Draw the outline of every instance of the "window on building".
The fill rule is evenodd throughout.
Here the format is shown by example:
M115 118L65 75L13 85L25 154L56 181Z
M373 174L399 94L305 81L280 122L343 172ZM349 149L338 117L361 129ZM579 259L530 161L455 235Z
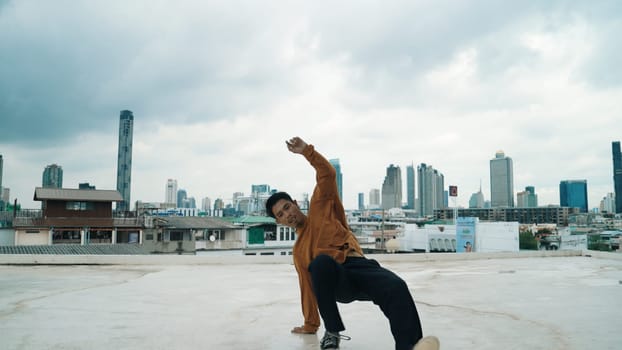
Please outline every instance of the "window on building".
M277 232L269 231L265 231L264 236L264 240L267 241L276 241L277 236L276 233Z
M209 230L207 231L208 235L208 239L211 241L215 241L224 240L225 238L224 232L223 232L220 230Z
M285 240L285 229L284 227L280 227L279 230L280 236L280 240L283 241Z
M183 231L171 231L170 234L170 241L183 241Z
M70 202L66 202L66 210L79 211L95 210L94 209L94 205L92 202L76 201L68 201Z

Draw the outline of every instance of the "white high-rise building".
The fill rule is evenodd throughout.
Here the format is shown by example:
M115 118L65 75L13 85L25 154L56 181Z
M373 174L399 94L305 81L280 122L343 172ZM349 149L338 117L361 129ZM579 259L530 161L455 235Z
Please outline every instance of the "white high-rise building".
M613 193L607 193L607 195L601 200L599 210L603 213L615 213L616 209L615 204L615 194Z
M211 200L209 197L205 197L202 199L202 203L201 207L202 211L203 211L209 215L211 215L211 210L212 206L211 204Z
M369 203L368 208L371 209L379 209L380 207L380 190L378 189L371 189L369 195Z
M511 157L506 157L503 151L496 151L495 158L490 160L490 174L491 196L491 205L493 208L498 207L514 207L513 171L513 163Z
M444 175L432 167L432 166L422 163L417 166L417 181L419 209L419 215L423 217L433 215L435 209L443 209L445 206Z
M168 179L167 181L165 193L165 203L169 203L176 204L177 202L177 195L178 187L177 180L175 179Z

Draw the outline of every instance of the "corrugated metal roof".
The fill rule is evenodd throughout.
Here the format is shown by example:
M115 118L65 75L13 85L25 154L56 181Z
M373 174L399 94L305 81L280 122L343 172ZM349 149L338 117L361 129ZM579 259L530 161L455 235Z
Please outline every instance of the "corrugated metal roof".
M211 217L176 217L172 216L170 217L162 217L163 221L165 221L162 226L170 228L191 229L213 228L224 229L228 228L233 230L240 227L231 224L223 220L217 218Z
M276 222L274 218L265 216L250 216L246 215L248 216L244 216L237 218L236 217L233 221L234 223L243 224L275 224Z
M105 244L89 245L84 245L56 244L54 245L17 246L0 246L0 254L37 254L60 255L134 255L149 254L142 246L135 244L117 244L109 245Z
M115 190L67 189L37 187L35 191L33 199L38 201L47 200L60 200L85 201L119 202L123 200L120 193Z

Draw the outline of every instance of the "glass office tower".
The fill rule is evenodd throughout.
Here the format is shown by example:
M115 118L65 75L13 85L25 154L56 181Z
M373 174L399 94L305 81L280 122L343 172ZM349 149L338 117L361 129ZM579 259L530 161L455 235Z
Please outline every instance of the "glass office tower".
M580 208L580 211L586 213L588 210L587 183L587 180L565 180L560 182L560 206L565 207L575 207Z

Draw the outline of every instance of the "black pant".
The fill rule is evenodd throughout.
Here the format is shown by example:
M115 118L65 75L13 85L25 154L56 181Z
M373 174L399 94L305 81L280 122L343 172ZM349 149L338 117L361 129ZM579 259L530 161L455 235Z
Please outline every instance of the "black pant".
M395 340L395 350L410 349L423 336L419 317L413 299L405 282L394 273L380 266L377 261L360 257L348 257L342 265L338 263L328 255L318 255L309 266L314 291L318 304L319 311L328 332L338 332L345 330L336 302L347 303L357 300L370 300L379 306L389 320L392 334Z

